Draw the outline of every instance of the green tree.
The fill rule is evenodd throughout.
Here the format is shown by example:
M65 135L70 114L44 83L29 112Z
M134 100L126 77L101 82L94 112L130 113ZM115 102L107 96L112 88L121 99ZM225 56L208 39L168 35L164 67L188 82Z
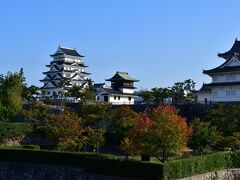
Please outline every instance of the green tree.
M217 129L221 132L226 136L230 136L231 135L235 132L239 132L240 130L240 106L238 105L230 105L218 104L216 108L211 109L207 114L204 120L207 122L209 122L213 125L217 127Z
M191 122L192 130L192 135L188 143L189 147L193 149L198 151L200 153L207 149L212 148L216 145L221 138L221 133L218 131L216 126L211 126L210 122L203 122L199 120L201 119L194 119L192 123Z
M80 108L78 112L78 116L81 117L83 125L86 126L95 126L99 124L104 124L104 122L110 118L109 110L110 106L111 105L105 104L101 104L97 103L95 104L91 104L80 106Z
M171 88L172 97L175 103L191 102L195 102L196 100L196 96L193 92L195 91L195 84L196 84L193 80L189 79L182 82L178 82L174 83L174 84Z
M87 141L86 144L92 146L94 149L97 154L99 152L99 148L104 144L105 140L104 133L105 135L106 130L102 128L92 128L88 127L86 133L87 131L87 139L86 137Z
M39 88L36 86L32 85L30 87L24 86L23 87L23 94L22 92L23 99L29 102L33 102L37 100L37 96L39 95Z
M236 150L240 150L240 132L237 132L233 133L233 135L224 137L223 137L220 139L215 147L218 150L230 150L234 151Z
M73 85L68 91L70 96L74 97L75 99L76 100L81 99L83 96L83 87L81 86Z
M139 96L143 98L145 103L148 105L150 104L153 99L153 95L151 91L147 90L142 90L139 92Z
M60 82L59 84L61 89L63 90L60 92L61 102L61 106L63 106L63 99L69 95L68 90L71 85L71 83L70 79L63 77Z
M136 119L138 115L136 112L134 112L130 106L126 106L124 105L118 107L112 111L111 120L112 123L110 128L111 130L114 134L115 140L118 142L120 142L129 136L130 131L133 127Z
M75 100L81 99L81 100L85 105L87 101L89 101L93 102L94 99L95 101L95 96L93 87L91 79L87 79L86 83L85 83L80 86L74 85L70 88L68 89L69 95L75 98Z
M171 96L171 92L169 88L158 88L156 87L152 89L152 93L153 99L155 103L155 104L160 105L158 104L163 103L163 99Z
M92 81L91 79L87 79L87 86L83 89L82 100L84 103L85 105L87 101L91 102L95 101L96 97L95 98L94 90L93 86Z
M21 109L22 105L22 96L23 80L22 71L19 72L21 73L12 73L10 72L6 75L5 76L1 75L0 78L0 113L2 120L8 120L16 114Z
M38 123L45 122L48 118L49 114L48 109L48 107L44 105L39 102L35 102L31 104L31 108L27 109L21 109L21 110L20 114L24 117L25 121L29 122L33 122Z

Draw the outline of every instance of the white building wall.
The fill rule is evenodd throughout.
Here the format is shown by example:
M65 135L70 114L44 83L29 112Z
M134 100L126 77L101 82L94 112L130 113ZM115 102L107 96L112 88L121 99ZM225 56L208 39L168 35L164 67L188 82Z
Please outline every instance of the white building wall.
M240 86L233 86L229 87L214 87L212 91L212 102L225 102L236 101L240 101Z
M207 99L207 103L211 103L209 102L213 100L211 100L211 94L212 96L211 92L207 93L202 93L204 92L200 93L197 93L198 99L198 103L203 104L205 104L205 99Z
M133 105L134 103L134 96L133 98L132 96L130 101L128 96L116 96L115 95L116 99L113 97L115 96L110 96L109 101L111 104L116 105L125 105L123 104L130 105L128 104ZM118 98L120 97L120 99Z
M118 89L124 93L133 94L134 94L134 89L124 88L123 88Z
M213 83L224 82L233 82L240 81L240 73L227 73L225 74L220 74L212 75L212 81Z
M125 105L123 104L129 105L133 105L134 103L134 97L129 96L113 95L109 95L108 93L107 97L108 95L108 103L110 103L114 105ZM106 96L106 92L101 92L97 94L97 101L100 102L105 102L104 100L104 96ZM131 97L130 101L129 98L129 97ZM120 100L119 98L120 96Z
M49 68L50 71L52 68L52 72L48 73L52 76L59 74L62 74L63 77L71 78L72 77L77 73L83 72L85 71L85 67L74 65L67 65L65 64L59 65L55 62L63 61L64 62L79 63L83 63L83 60L79 57L70 56L66 55L61 55L54 57L52 61L51 60L51 65ZM62 91L62 89L60 88L49 87L49 89L44 89L42 90L46 91L45 97L49 97L51 100L53 97L54 92L56 92L57 96L59 91ZM83 74L80 74L80 78L82 79L77 79L75 77L73 84L80 85L78 86L82 85L83 82L82 81L87 79L87 75ZM72 97L67 97L67 100L72 101L75 99ZM57 66L60 70L61 68L62 72L58 72L54 66ZM56 84L60 83L60 80L54 80L53 78L53 80ZM72 72L65 72L62 70L75 70ZM44 81L44 84L51 80L49 78ZM47 76L48 75L45 75L45 79ZM78 82L76 81L78 80ZM70 85L69 87L71 87ZM61 97L61 94L60 95Z

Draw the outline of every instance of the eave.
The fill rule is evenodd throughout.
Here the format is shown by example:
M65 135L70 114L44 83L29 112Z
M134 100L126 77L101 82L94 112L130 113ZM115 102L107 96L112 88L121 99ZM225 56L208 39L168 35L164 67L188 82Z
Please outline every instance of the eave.
M240 85L240 81L235 81L237 82L225 82L213 83L205 84L209 87L222 86L231 86Z
M128 80L124 79L120 78L122 79L111 78L109 79L105 79L106 81L117 82L137 82L140 80Z

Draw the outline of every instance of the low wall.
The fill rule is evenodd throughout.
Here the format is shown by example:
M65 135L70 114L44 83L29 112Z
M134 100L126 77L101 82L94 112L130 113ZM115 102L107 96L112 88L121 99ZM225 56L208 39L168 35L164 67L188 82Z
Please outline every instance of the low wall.
M240 168L236 168L238 169L221 170L221 171L205 173L206 174L201 174L194 176L183 178L180 180L216 180L214 179L221 180L235 180L240 179Z
M98 174L90 173L85 172L84 169L78 167L62 166L53 165L39 164L29 163L11 162L7 162L4 161L0 162L0 179L3 180L10 180L8 179L15 180L68 180L134 180L134 178L128 178L112 176Z

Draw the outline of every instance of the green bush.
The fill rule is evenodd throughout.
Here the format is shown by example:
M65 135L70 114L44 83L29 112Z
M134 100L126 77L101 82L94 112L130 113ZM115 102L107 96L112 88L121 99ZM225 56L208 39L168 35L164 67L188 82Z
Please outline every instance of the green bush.
M0 141L2 141L6 139L8 139L20 137L26 136L29 133L33 131L33 124L27 123L0 123Z
M169 161L164 164L164 175L165 179L173 179L191 176L193 175L205 173L212 171L216 171L233 167L233 157L232 153L226 153L220 152L222 153L216 153L203 156L195 157L172 161Z
M233 154L233 167L238 168L240 168L240 151L235 151Z
M14 161L32 163L54 164L59 165L79 166L84 168L88 172L98 173L116 176L135 177L143 178L148 179L156 179L162 177L163 171L162 172L163 167L162 164L150 163L146 163L134 160L124 160L120 159L115 156L111 155L91 153L81 152L77 153L65 152L40 150L28 149L20 149L0 148L0 161Z
M235 168L240 167L240 151L232 152L224 152L211 154L203 156L187 158L178 160L170 161L165 162L164 164L160 163L156 163L142 162L134 160L123 160L117 157L112 155L91 153L83 152L75 153L77 152L66 152L41 150L31 149L22 149L0 148L0 161L14 161L30 163L36 163L51 164L67 166L74 166L81 167L87 172L97 173L116 176L131 177L146 179L176 179L214 171L218 171L224 169Z

